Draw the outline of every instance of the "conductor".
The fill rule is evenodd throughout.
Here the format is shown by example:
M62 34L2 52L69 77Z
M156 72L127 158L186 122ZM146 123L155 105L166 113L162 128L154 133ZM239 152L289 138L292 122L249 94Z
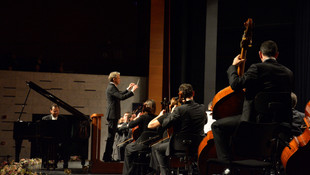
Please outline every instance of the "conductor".
M111 72L108 77L109 83L106 90L107 102L107 109L106 113L108 124L108 137L106 143L106 147L105 152L103 156L103 161L105 162L109 162L113 161L112 156L114 139L117 129L117 127L118 121L121 115L120 102L122 100L128 99L129 98L134 95L134 91L139 87L134 83L130 83L128 87L125 91L120 91L117 87L120 83L120 73L118 72Z

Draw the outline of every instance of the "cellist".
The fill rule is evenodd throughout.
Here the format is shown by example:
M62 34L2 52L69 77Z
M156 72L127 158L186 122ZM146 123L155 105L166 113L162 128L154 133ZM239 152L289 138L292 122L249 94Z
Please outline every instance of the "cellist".
M260 92L291 92L293 85L293 74L291 70L277 62L277 60L279 53L277 44L273 41L269 40L262 43L260 47L259 56L261 63L252 64L248 69L243 75L239 76L237 70L239 64L243 63L246 59L241 59L239 54L234 58L232 65L228 68L227 73L229 81L231 88L235 91L245 89L245 94L242 113L241 115L231 116L217 120L211 126L214 138L215 148L216 146L217 158L225 160L230 160L230 152L229 141L232 134L237 127L240 121L257 121L255 113L254 114L253 103L254 97ZM269 120L267 119L260 119L263 120ZM228 170L223 172L229 172Z
M141 134L135 142L132 142L128 144L125 148L124 159L123 171L123 175L128 175L133 173L133 161L138 151L146 150L148 147L148 145L144 144L144 141L149 137L157 134L156 130L152 130L147 127L149 122L154 118L156 117L155 112L156 108L156 104L154 100L150 99L144 102L141 114L139 115L128 124L128 128L133 128L137 126L139 126L139 131L140 129Z

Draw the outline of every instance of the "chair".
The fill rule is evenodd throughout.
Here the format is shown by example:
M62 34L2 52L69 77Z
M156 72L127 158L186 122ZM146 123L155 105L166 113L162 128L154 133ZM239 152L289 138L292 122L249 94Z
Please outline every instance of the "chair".
M277 144L277 138L279 127L279 123L259 123L245 122L241 122L235 134L232 139L233 151L232 155L242 160L235 160L231 162L231 164L234 170L245 169L259 169L266 172L275 171L277 159L276 160Z
M190 135L175 135L171 137L171 139L169 147L169 156L168 165L169 173L171 174L175 174L179 175L181 171L182 173L180 174L192 174L195 170L197 162L197 152L199 143L198 142L199 139L194 139L195 137L200 138L200 136L196 136L192 135L188 134ZM197 144L196 142L195 140L197 140Z
M208 168L212 164L217 164L228 167L232 170L232 174L240 174L240 171L249 170L254 174L257 174L253 171L261 170L259 171L271 173L279 174L279 160L280 143L285 143L285 137L284 136L289 135L290 129L290 122L292 117L291 100L290 93L266 92L257 94L254 100L254 108L257 115L257 118L256 122L252 122L242 121L231 138L231 157L234 159L230 161L224 161L216 159L211 159L207 160L207 164Z
M257 122L278 122L291 123L292 121L292 116L291 93L289 92L262 92L257 94L254 100L254 107L257 114Z
M142 150L138 151L136 156L135 157L133 161L133 170L134 174L139 175L144 175L150 172L149 164L150 160L150 149L146 149L148 150Z
M231 140L231 153L233 160L228 161L224 161L219 159L207 159L207 170L209 169L211 164L215 164L220 165L226 167L230 169L232 174L244 174L240 172L242 170L249 171L253 174L256 174L258 170L262 172L270 172L273 168L275 164L274 158L274 154L276 149L276 138L277 132L279 125L278 123L257 123L242 121L238 127L236 131Z
M284 147L288 146L289 142L292 137L292 120L293 116L292 111L292 105L291 92L262 92L258 94L257 94L254 100L254 107L257 114L257 122L261 123L266 122L275 122L279 123L277 142L277 147L278 151L282 150ZM276 158L280 159L280 152L277 152Z
M149 168L150 158L151 149L149 146L150 143L154 141L154 139L158 139L159 137L157 132L153 131L144 131L136 141L140 146L141 150L137 151L137 152L133 160L133 170L134 174L139 175L144 175L150 172L150 166Z

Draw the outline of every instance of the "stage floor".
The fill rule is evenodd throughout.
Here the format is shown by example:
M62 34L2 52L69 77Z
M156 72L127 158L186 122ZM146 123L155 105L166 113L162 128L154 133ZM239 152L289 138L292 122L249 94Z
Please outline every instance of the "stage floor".
M94 175L94 173L90 173L89 171L85 170L82 169L82 166L80 161L70 161L68 164L68 169L71 170L71 174L74 175L90 175L90 174ZM52 169L48 170L44 169L36 170L37 173L41 173L39 172L49 175L63 175L68 174L64 172L63 166L63 162L59 162L56 169L54 170ZM100 174L103 175L122 175L120 174ZM87 160L85 166L89 167L89 163Z

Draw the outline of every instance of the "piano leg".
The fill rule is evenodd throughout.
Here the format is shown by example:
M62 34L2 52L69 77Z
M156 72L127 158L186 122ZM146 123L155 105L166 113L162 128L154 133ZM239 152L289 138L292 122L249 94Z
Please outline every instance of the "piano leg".
M23 141L23 139L15 139L15 162L19 162L19 158L21 150L21 146Z

